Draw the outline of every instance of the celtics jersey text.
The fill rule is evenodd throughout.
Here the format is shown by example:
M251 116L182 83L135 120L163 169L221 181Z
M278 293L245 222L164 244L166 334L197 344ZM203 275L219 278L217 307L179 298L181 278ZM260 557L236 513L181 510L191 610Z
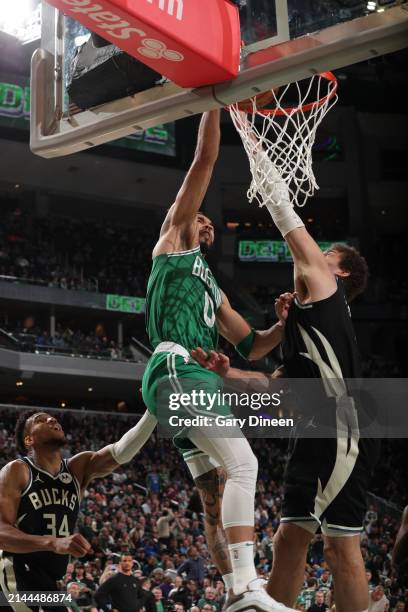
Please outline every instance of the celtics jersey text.
M188 350L198 347L208 350L216 349L218 340L218 333L216 321L216 312L222 301L221 292L206 261L198 248L189 251L159 255L154 258L147 291L147 329L151 343L155 348L160 342L167 341L179 344Z
M53 536L59 538L66 537L74 533L79 510L80 498L79 485L75 477L70 471L66 459L62 460L59 473L55 476L35 465L30 458L24 456L23 460L29 468L29 482L22 494L17 513L16 527L27 534ZM42 571L47 574L55 580L61 579L65 573L69 558L68 555L61 555L50 552L36 552L24 554L10 553L13 558L16 574L20 576L27 576L26 584L30 582L30 575L36 575ZM31 590L40 590L41 585L36 589ZM5 551L3 555L9 555Z

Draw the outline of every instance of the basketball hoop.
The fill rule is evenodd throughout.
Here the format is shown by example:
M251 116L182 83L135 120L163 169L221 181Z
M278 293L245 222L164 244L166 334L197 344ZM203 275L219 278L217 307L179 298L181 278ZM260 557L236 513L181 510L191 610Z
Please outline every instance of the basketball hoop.
M312 169L312 151L317 129L324 117L337 101L337 78L330 72L325 72L305 81L291 83L278 89L274 89L243 102L239 102L228 107L233 122L241 138L249 159L252 179L248 194L249 201L257 200L261 207L272 199L278 198L278 186L285 182L289 190L292 202L298 206L304 206L307 200L319 188ZM267 104L269 108L262 108L260 104Z

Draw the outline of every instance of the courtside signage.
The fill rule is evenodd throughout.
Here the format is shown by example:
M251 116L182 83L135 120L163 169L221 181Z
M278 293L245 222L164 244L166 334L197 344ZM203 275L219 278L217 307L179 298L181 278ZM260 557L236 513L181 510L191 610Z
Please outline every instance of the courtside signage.
M135 2L122 0L49 0L49 3L131 55L180 86L189 88L218 83L235 78L239 71L241 37L238 7L225 0L213 0L209 3L199 2L195 0L147 0Z

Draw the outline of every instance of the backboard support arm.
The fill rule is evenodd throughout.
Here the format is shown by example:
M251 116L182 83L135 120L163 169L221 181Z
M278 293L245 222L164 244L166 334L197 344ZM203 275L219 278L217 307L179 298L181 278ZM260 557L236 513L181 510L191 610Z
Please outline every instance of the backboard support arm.
M244 53L240 72L237 78L226 83L194 89L184 89L172 83L167 83L125 98L112 102L66 117L61 115L63 96L63 70L64 53L62 37L63 21L55 9L44 3L43 7L45 20L42 45L33 55L31 69L31 96L30 148L34 153L46 158L64 156L126 136L140 129L144 129L233 103L274 87L305 78L313 74L338 68L401 49L407 46L408 34L408 13L406 4L333 26L324 30L249 53ZM55 86L49 87L50 81Z

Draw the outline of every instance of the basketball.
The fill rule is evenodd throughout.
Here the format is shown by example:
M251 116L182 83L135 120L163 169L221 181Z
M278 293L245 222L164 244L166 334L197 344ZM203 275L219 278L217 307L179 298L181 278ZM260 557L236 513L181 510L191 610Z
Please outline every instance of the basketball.
M273 107L275 106L275 97L278 93L280 88L278 87L271 90L258 94L252 98L248 98L238 103L239 109L246 112L251 112L253 109L253 100L256 100L256 105L257 109L262 109L268 107L268 106Z

